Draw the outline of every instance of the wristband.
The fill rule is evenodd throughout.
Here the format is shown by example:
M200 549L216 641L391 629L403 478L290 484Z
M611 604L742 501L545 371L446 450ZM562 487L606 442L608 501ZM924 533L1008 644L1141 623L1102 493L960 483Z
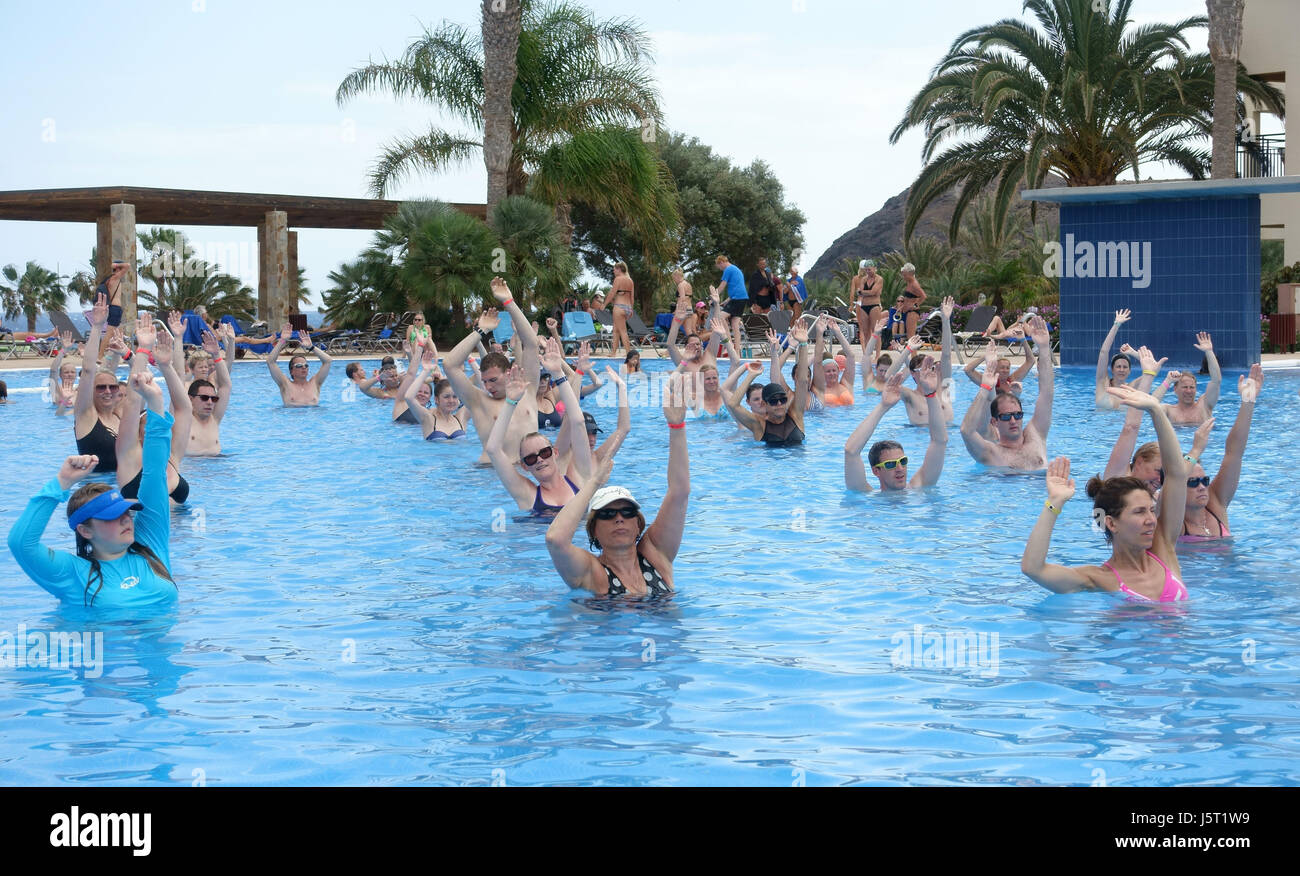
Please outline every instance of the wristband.
M133 353L128 349L121 357L123 362L129 362L132 357L133 357Z
M505 400L507 404L512 405L517 405L519 400L517 399L512 399L508 397Z
M514 303L512 297L500 302L501 306L507 306Z
M220 363L224 361L224 357L217 357L213 359L214 363Z
M144 354L149 357L150 352L147 348L140 347L135 350L135 353L140 354Z
M994 386L981 383L980 386L982 390L990 391L994 391Z
M568 381L568 377L563 375L557 378L552 378L551 383L557 386Z
M926 394L923 396L928 399L930 398L934 398L937 394L937 390L933 392Z
M678 424L669 423L667 428L674 429L685 429L685 422L677 423Z
M674 322L682 322L685 321L681 319L674 315L671 321Z
M1063 509L1055 506L1050 502L1050 499L1047 499L1044 504L1045 508L1054 514L1059 515Z
M584 376L585 374L584 370L578 369L574 369L574 373L579 376Z
M1199 464L1199 460L1195 457L1190 454L1184 454L1183 459L1195 465Z
M1159 372L1155 371L1143 370L1143 375L1152 376L1157 376Z

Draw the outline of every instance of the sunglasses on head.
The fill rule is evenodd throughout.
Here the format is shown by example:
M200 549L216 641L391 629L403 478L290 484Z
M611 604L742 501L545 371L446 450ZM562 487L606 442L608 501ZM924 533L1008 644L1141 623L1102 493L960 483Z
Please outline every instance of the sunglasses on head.
M593 513L596 519L606 521L612 520L617 516L627 519L634 519L638 514L638 509L628 506L620 506L618 507L608 507L599 509Z
M1212 479L1208 476L1198 477L1192 477L1187 479L1187 487L1190 489L1195 489L1199 484L1209 488Z
M550 459L554 453L554 447L548 446L536 452L523 456L521 460L525 466L532 466L540 459Z
M207 394L199 393L195 394L194 398L204 401L211 402L215 402L219 400L219 396Z
M1003 422L1008 422L1013 420L1018 421L1022 420L1024 416L1024 411L1015 411L1017 412L1001 413L997 415L997 419Z
M882 468L888 470L892 470L897 467L907 467L908 463L908 456L903 456L897 459L884 461L874 464L873 468Z

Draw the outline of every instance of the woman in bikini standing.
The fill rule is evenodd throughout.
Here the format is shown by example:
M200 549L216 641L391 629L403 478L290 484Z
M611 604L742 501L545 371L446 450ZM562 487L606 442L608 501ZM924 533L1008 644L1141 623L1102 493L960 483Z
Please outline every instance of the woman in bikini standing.
M874 260L864 259L859 263L859 270L851 285L851 293L857 300L855 314L859 329L859 343L866 343L862 339L868 338L871 334L874 323L873 311L881 309L881 296L884 285L884 279L876 273Z
M614 267L614 278L610 293L610 307L614 320L614 334L612 356L617 356L620 350L629 351L631 346L627 328L627 321L633 310L634 284L628 273L627 265L623 262L618 262Z

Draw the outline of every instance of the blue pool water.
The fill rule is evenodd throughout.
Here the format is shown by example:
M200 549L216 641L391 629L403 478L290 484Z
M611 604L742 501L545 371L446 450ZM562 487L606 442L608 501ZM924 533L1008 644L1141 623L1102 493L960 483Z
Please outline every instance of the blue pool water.
M1231 519L1235 545L1184 557L1192 601L1181 607L1137 607L1097 594L1051 596L1018 573L1019 554L1044 497L1042 476L995 476L971 462L954 427L941 486L921 496L848 495L842 484L842 444L869 404L809 415L805 448L767 451L726 423L689 425L692 489L686 534L676 566L677 595L662 604L607 604L568 590L549 565L541 526L521 523L492 471L472 468L479 442L426 444L415 427L390 425L387 403L344 399L342 367L330 378L320 410L284 410L262 365L238 363L220 459L186 461L192 503L173 515L173 569L182 595L177 608L149 618L117 619L57 605L0 550L0 634L20 629L103 632L103 669L0 668L0 782L11 784L407 785L1294 784L1300 775L1299 488L1295 472L1300 373L1268 373ZM8 371L13 404L0 410L5 489L0 495L0 529L6 530L73 445L70 420L55 418L34 392L41 374ZM1078 476L1102 467L1123 415L1092 411L1091 373L1061 371L1049 451L1071 455ZM639 407L613 478L654 509L663 494L667 434L659 410ZM1108 554L1080 495L1058 523L1052 560L1096 564ZM899 437L914 457L924 453L925 430L906 427L901 405L888 415L875 437ZM1237 404L1234 375L1227 376L1208 464L1213 473ZM73 545L59 509L45 539L61 550ZM973 667L946 637L970 637ZM958 409L963 412L975 389L959 376ZM591 407L605 429L614 426L614 409Z

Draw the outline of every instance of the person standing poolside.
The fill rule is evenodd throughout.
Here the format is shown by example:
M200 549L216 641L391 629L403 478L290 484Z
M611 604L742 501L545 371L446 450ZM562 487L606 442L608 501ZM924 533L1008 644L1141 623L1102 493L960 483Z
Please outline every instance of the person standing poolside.
M750 429L755 439L762 441L770 447L787 447L801 445L805 438L803 417L811 379L808 364L807 328L802 322L791 327L790 334L798 344L794 376L796 386L793 401L783 385L771 382L763 388L762 396L765 407L764 417L759 418L741 409L739 403L758 373L750 370L727 406L740 424Z
M599 596L658 597L673 592L673 565L682 540L690 489L689 457L685 432L685 408L680 375L671 375L665 389L663 411L669 432L668 487L654 522L647 527L641 507L626 488L606 485L612 471L613 458L604 460L575 497L556 516L547 531L546 544L555 567L569 588L588 590ZM574 546L573 537L585 512L588 541L598 555Z
M899 308L904 318L904 328L903 337L909 337L915 335L918 327L919 309L924 303L926 296L915 275L915 267L909 262L900 266L900 276L904 283L904 289Z
M1228 517L1228 507L1236 492L1256 401L1263 382L1263 368L1257 363L1252 368L1249 376L1239 376L1238 385L1241 403L1237 416L1225 442L1224 455L1219 471L1212 479L1206 474L1195 452L1183 458L1189 465L1186 501L1182 531L1177 540L1181 544L1221 540L1231 536Z
M995 384L983 382L961 425L961 434L967 450L976 461L989 466L1001 466L1023 471L1041 470L1047 463L1046 441L1051 423L1054 392L1054 371L1048 331L1042 317L1034 316L1030 323L1031 335L1039 350L1039 393L1034 414L1028 425L1022 429L1023 408L1019 399L1008 393L994 393ZM994 344L990 342L985 353L985 381L994 380L997 356ZM997 432L997 440L993 442L980 433L982 422L988 422ZM988 421L982 420L986 403L990 413Z
M760 257L755 270L746 283L748 293L752 302L752 312L759 314L766 314L772 307L775 301L775 294L771 272L767 269L767 261L765 257Z
M489 437L499 414L513 412L513 408L506 410L505 376L512 365L503 353L495 351L484 356L479 365L480 387L474 385L464 371L466 359L481 341L490 348L493 332L501 322L495 309L488 309L479 318L477 331L472 332L445 356L443 368L457 396L468 408L483 449L476 465L491 465L492 461L486 449ZM522 346L520 364L524 372L530 374L537 372L537 340L518 305L514 302L507 284L501 277L494 277L491 283L492 294L505 311L510 314L517 334L528 334L531 340ZM523 436L535 430L536 423L529 424L522 418L512 418L518 421L503 441L503 445L516 447ZM536 410L531 401L524 401L529 410Z
M518 456L513 460L502 444L511 430L510 420L499 417L492 430L486 448L499 478L521 510L531 511L534 516L550 516L569 503L592 474L592 460L578 397L566 380L560 378L560 395L570 413L562 427L568 434L569 455L560 456L551 442L537 432L531 431L516 445ZM518 407L519 400L526 397L530 385L518 366L512 367L506 378L506 403L512 407L514 416L523 418L531 427L533 415L530 407ZM553 360L561 356L553 339L542 364L560 371L560 365ZM516 460L536 481L524 476L515 468Z
M1198 425L1211 417L1220 392L1222 373L1213 350L1210 333L1202 332L1197 335L1196 349L1204 353L1210 376L1210 381L1204 395L1197 399L1197 377L1191 372L1170 372L1168 379L1172 380L1177 402L1165 408L1172 422L1177 425ZM1162 398L1168 386L1163 383L1153 392L1157 399Z
M799 275L797 266L792 265L789 269L789 278L787 284L790 293L786 298L792 309L792 321L797 321L801 318L803 305L807 298L807 289L803 278Z
M710 295L719 302L724 292L729 299L721 306L730 319L731 340L737 350L741 349L741 319L750 303L743 274L739 268L731 263L728 256L724 254L716 256L715 265L722 273L721 281L717 287L710 286Z
M150 353L158 366L169 394L172 408L171 449L167 464L166 483L169 497L177 504L185 504L191 488L179 471L190 439L192 414L190 402L183 388L181 377L174 367L174 349L171 335L166 330L158 334L148 312L141 311L137 324L137 339L141 351L130 360L131 374L148 373L148 360ZM123 497L133 500L137 498L143 478L143 459L142 452L145 424L142 400L138 394L130 393L124 406L121 428L116 440L117 471L116 479Z
M94 455L69 456L56 475L29 503L8 534L8 547L20 568L40 586L66 603L108 608L136 608L174 602L179 594L170 573L169 535L170 515L165 481L173 418L163 410L161 389L147 372L132 375L131 388L147 401L144 459L140 501L128 500L106 483L88 483L69 496L70 488L98 466ZM58 503L67 500L68 524L76 535L76 555L48 548L39 541Z
M406 341L411 348L416 348L420 342L427 342L431 341L431 329L426 323L423 311L415 311L411 325L408 329Z
M877 441L868 452L868 461L882 491L913 489L931 486L938 482L943 466L947 443L947 428L941 415L937 394L939 381L938 370L932 359L927 358L915 375L930 409L929 424L930 440L922 465L909 480L908 458L901 443L890 440ZM900 372L890 378L878 404L847 439L844 449L844 469L846 486L852 490L870 492L872 488L867 478L861 454L885 414L900 400L904 376Z
M107 324L109 309L108 299L101 293L96 297L91 316L91 330L88 338L81 376L73 409L76 446L80 455L96 457L96 473L116 471L116 438L120 423L121 387L113 370L99 367L92 360L95 351L101 348L101 336Z
M614 333L612 355L617 356L620 350L626 351L631 349L630 338L627 329L627 320L633 312L634 298L634 284L628 273L628 266L622 261L615 264L613 271L614 277L609 296L614 323Z
M859 339L870 338L875 322L884 314L880 304L884 286L884 278L877 273L874 260L864 258L859 264L859 271L851 281L850 296L856 302L855 315L859 328Z
M300 331L296 334L304 352L314 353L321 362L321 366L315 375L310 376L306 357L302 355L291 356L289 368L290 375L287 379L277 364L278 357L293 335L292 327L286 322L282 327L279 339L269 355L266 363L273 380L278 386L284 405L290 407L319 406L321 388L328 375L332 362L331 357L318 346L313 345L308 331Z
M1148 394L1128 386L1107 388L1120 402L1151 414L1167 471L1161 509L1144 481L1130 477L1103 479L1094 476L1087 484L1087 493L1094 501L1093 518L1113 548L1110 559L1099 566L1068 567L1046 563L1053 527L1066 502L1075 494L1069 458L1057 457L1046 469L1047 500L1029 537L1022 559L1020 570L1038 584L1059 594L1087 590L1125 593L1132 602L1173 602L1189 598L1174 547L1183 523L1187 487L1186 472L1172 424L1159 401Z

